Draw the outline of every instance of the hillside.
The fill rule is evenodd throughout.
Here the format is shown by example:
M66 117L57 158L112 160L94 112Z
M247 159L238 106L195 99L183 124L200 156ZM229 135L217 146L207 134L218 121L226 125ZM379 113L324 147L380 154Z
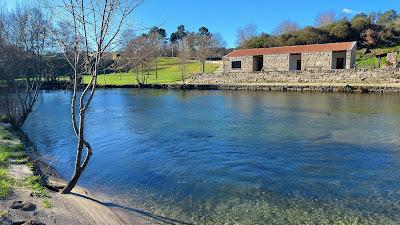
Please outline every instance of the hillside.
M158 74L156 79L156 70L151 70L149 74L146 75L147 79L147 84L165 84L174 83L182 80L181 73L180 65L177 58L160 58L158 62ZM98 75L98 85L126 85L137 84L133 70L128 73L113 73L115 74ZM186 77L194 73L200 73L201 71L200 62L192 60L186 66ZM206 63L206 73L212 73L220 66L216 63ZM90 79L90 76L85 76L83 80L84 83L88 83Z
M400 50L400 44L399 46L386 48L378 48L370 49L370 53L363 53L363 50L358 50L357 53L357 58L356 62L357 68L370 68L377 67L378 65L378 59L374 56L377 54L392 52L396 51L399 52ZM386 57L382 59L382 65L386 65ZM399 62L400 60L400 53L398 56Z

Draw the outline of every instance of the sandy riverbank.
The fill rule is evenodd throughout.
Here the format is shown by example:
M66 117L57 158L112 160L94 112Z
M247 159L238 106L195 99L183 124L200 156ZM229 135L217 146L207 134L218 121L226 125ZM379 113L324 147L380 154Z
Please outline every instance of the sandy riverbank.
M12 181L9 194L5 197L0 199L0 224L61 224L65 225L84 224L116 225L117 224L164 224L162 223L174 224L174 221L158 216L136 209L120 206L98 198L82 187L76 187L72 194L66 195L59 194L58 190L65 186L65 181L58 177L55 171L45 163L39 160L35 155L29 154L30 162L33 162L35 172L32 171L32 167L30 163L21 163L11 157L5 165L7 173L7 179ZM12 147L23 144L18 133L13 132L9 132L10 136L6 139L0 139L0 145ZM39 194L33 189L29 185L25 185L25 182L36 175L43 178L42 181L43 190ZM0 127L5 127L7 124L0 124Z

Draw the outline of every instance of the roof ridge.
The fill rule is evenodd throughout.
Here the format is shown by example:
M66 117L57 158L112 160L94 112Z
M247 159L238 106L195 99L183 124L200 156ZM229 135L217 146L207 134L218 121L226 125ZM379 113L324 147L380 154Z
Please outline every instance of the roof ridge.
M253 54L256 55L260 55L267 54L265 55L278 54L287 54L291 52L287 50L293 49L294 51L293 53L317 52L318 52L318 47L323 49L320 49L321 52L332 51L340 51L349 50L353 48L356 44L358 42L354 41L349 41L351 42L341 42L323 43L311 44L299 45L285 46L281 46L265 48L238 49L237 49L230 53L225 56L226 57L233 57L246 56L253 55L248 52L258 52L261 54ZM275 51L274 50L278 52L272 53L268 53L267 51L271 52ZM279 50L283 51L281 52L283 53L279 53ZM328 48L327 46L331 46L331 48ZM327 47L325 50L323 47ZM297 51L295 51L296 49L297 47ZM309 49L308 51L305 49ZM232 54L235 53L237 54ZM248 54L243 54L246 53ZM236 56L231 56L234 55Z

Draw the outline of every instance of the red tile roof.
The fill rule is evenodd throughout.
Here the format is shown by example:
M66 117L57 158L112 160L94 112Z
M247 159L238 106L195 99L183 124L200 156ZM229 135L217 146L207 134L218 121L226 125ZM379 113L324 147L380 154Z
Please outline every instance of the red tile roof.
M282 47L263 48L249 49L244 49L236 50L225 56L227 57L236 57L247 56L268 55L291 54L318 52L344 51L352 49L356 42L342 42L340 43L317 44L307 45L286 46Z

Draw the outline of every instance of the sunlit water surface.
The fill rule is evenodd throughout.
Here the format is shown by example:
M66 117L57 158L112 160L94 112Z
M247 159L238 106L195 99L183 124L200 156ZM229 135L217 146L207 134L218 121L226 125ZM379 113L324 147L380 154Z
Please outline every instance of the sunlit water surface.
M106 193L114 204L141 210L183 222L199 224L209 223L270 224L310 223L331 224L338 221L346 223L400 224L400 99L398 95L377 95L262 92L217 91L142 90L110 89L98 90L87 116L87 137L94 149L93 158L79 184L99 193ZM43 92L40 97L38 107L29 119L24 129L35 144L41 156L53 165L62 177L69 178L73 170L76 143L71 126L70 115L70 93L62 91Z

